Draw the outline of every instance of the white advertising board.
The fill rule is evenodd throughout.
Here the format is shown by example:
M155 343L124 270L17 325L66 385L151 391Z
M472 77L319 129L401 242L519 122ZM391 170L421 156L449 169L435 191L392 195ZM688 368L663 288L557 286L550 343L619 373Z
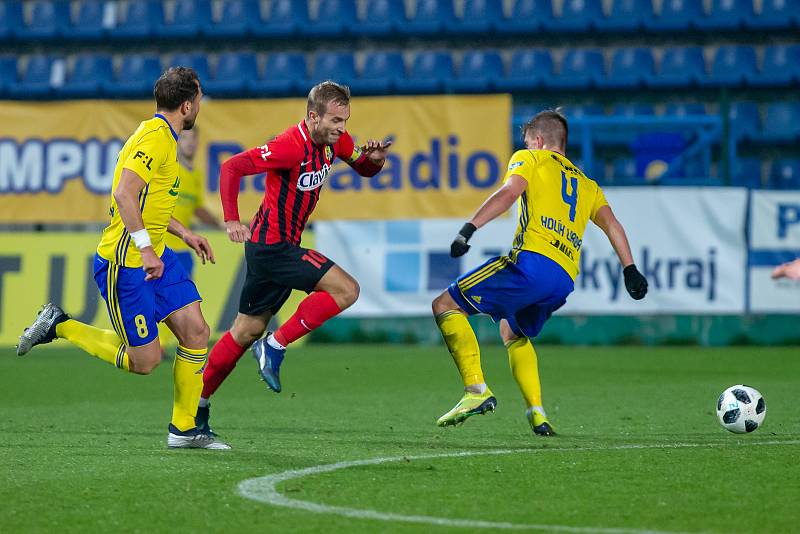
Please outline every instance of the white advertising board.
M745 238L746 190L725 188L672 188L607 188L606 196L628 235L636 264L649 281L650 291L644 301L632 301L625 290L621 267L604 234L590 223L581 248L581 270L573 293L560 313L583 314L719 313L743 313L745 309L745 289L747 250ZM496 220L478 231L470 242L473 248L463 258L449 258L449 245L464 221L459 219L400 221L322 221L315 224L318 248L358 279L362 289L359 301L344 313L351 316L417 316L430 314L430 301L459 275L477 266L490 257L508 253L516 226L515 217L504 217Z

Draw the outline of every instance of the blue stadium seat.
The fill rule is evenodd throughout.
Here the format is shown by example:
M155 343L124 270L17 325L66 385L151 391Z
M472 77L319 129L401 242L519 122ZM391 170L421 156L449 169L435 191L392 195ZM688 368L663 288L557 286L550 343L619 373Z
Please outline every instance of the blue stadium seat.
M198 37L203 29L209 26L211 19L211 4L210 0L175 0L173 15L160 29L161 37L173 39L194 38Z
M581 142L581 138L580 129L573 123L578 119L594 116L599 117L605 114L603 107L596 104L589 104L587 105L573 105L565 106L560 109L561 113L566 117L570 124L570 135L568 141L569 146L578 146Z
M258 72L255 54L248 52L227 52L219 55L213 77L208 80L201 79L203 92L213 97L241 97L249 94L252 84L258 78Z
M720 46L715 55L709 75L700 84L704 86L714 86L737 87L744 86L749 78L757 73L757 59L754 47L744 45Z
M398 90L404 93L417 94L423 94L438 93L444 90L446 82L453 77L453 59L448 51L426 51L416 55L411 68L406 77L397 81Z
M202 29L202 33L207 36L214 38L244 38L250 34L253 21L257 21L260 17L260 2L257 0L223 0L221 7L220 19L216 21L209 19L207 23Z
M698 28L705 16L703 9L703 2L696 0L663 0L660 12L658 16L654 17L651 29L661 31L682 31Z
M644 183L644 178L637 173L636 162L633 158L615 158L612 163L612 175L609 181L610 181L616 184L627 184Z
M51 56L39 55L33 55L28 58L27 64L17 84L8 88L8 92L14 98L22 99L33 98L47 98L52 96L54 92L54 67L58 61L59 68L63 68L63 60L55 58Z
M18 29L23 26L23 16L22 5L19 0L9 0L0 3L0 42L8 42L14 37Z
M767 86L789 86L793 84L800 84L800 45L790 45L786 46L769 46L765 48L762 66L759 72L751 75L748 80L748 85L760 87Z
M302 28L305 34L311 37L330 37L343 36L350 32L351 26L356 19L356 7L355 0L320 0L318 13L316 18L310 23Z
M308 8L306 2L301 0L272 0L270 3L269 13L266 20L262 19L259 23L254 25L253 32L257 37L272 38L280 38L299 34L301 30L307 26L309 22Z
M560 108L561 113L569 120L581 118L589 116L601 116L605 115L604 109L601 105L595 104L589 104L585 105L568 105Z
M522 49L514 52L505 77L496 82L496 89L503 92L514 92L531 91L545 86L547 81L553 76L554 69L552 57L547 49Z
M793 190L800 189L800 159L778 159L773 162L770 175L770 186L775 189L788 190Z
M63 37L64 29L70 19L69 3L61 1L39 0L31 2L32 6L31 11L31 18L17 30L17 35L20 40L41 41L57 39Z
M609 71L606 77L598 79L598 86L606 88L636 88L643 87L655 74L655 64L651 48L623 48L615 51L612 57Z
M405 77L405 68L402 56L399 52L371 52L366 55L364 65L358 78L351 81L351 89L354 93L380 95L390 94L396 87L397 80Z
M547 105L527 103L529 104L514 104L512 111L512 139L516 146L520 147L524 146L521 129L523 125L535 116L539 112L546 109L549 109Z
M332 80L338 83L349 85L356 77L355 61L353 55L348 52L337 52L333 53L326 52L316 54L313 65L310 81L312 85L327 80Z
M4 55L0 57L0 97L4 97L8 90L8 88L16 84L18 80L17 67L17 57L13 55Z
M754 17L753 0L712 0L711 5L711 9L707 16L700 20L698 24L698 28L706 30L736 30L744 27L746 21Z
M649 87L664 88L681 88L696 85L706 78L705 61L702 48L698 47L665 48L658 73L649 78L647 83Z
M635 103L633 104L618 104L613 107L612 111L612 115L619 117L648 116L655 116L655 111L654 106L650 104Z
M781 29L800 26L800 0L762 0L761 12L754 16L748 18L746 22L747 27L753 29Z
M67 98L97 98L101 96L103 88L107 86L113 77L113 69L111 56L88 53L76 56L72 71L68 75L64 84L57 92L61 96Z
M595 158L591 167L580 158L569 159L576 168L580 169L587 177L595 181L599 184L604 185L606 177L605 162L599 159Z
M464 54L460 68L456 76L446 83L447 92L464 93L480 93L493 92L497 81L504 77L504 67L502 58L498 52L492 51L469 51Z
M582 32L587 31L595 27L595 23L604 17L602 10L602 0L564 0L562 7L562 12L561 16L553 19L552 28L558 31L567 31Z
M207 80L211 79L208 59L205 53L180 53L172 56L166 65L166 68L181 66L193 68L197 73L201 83L203 86Z
M567 52L562 60L559 73L548 81L548 87L555 89L587 89L596 86L598 82L604 75L604 59L601 51L597 49L572 49Z
M635 138L638 134L640 130L636 125L629 128L623 127L603 128L601 132L598 132L597 139L598 144L613 145L629 145ZM653 106L649 104L637 103L629 104L618 104L613 107L611 115L617 118L625 118L647 116L651 117L655 115L655 111Z
M103 0L81 0L78 7L77 17L72 20L71 24L66 24L64 28L64 36L69 39L76 40L98 40L106 36L107 30L104 26L106 8L108 3Z
M282 96L298 94L307 87L307 68L305 55L301 53L280 53L271 54L267 56L264 74L263 78L256 80L252 85L252 92L259 96Z
M763 187L761 166L762 167L760 158L753 157L737 158L736 164L731 173L731 185L738 187L759 188Z
M503 12L503 6L502 2L495 0L465 0L463 15L459 18L455 17L446 22L446 30L451 34L477 34L488 33L492 31L497 31L502 28Z
M664 115L669 116L674 116L683 117L697 115L706 115L705 105L701 103L671 103L666 106Z
M448 1L432 0L416 0L414 14L403 27L404 32L413 35L429 35L441 33L446 29L446 24L454 18L452 2Z
M541 30L546 30L553 26L553 12L551 0L514 0L509 18L504 21L502 27L503 33L526 34Z
M752 102L733 102L730 106L728 115L729 121L729 133L738 141L752 141L758 138L761 127L760 113L756 104Z
M572 162L591 179L602 185L606 183L606 166L605 162L595 157L591 168L580 159Z
M110 36L117 39L145 39L163 33L164 19L165 21L163 5L159 0L142 0L134 2L128 2L125 10Z
M702 157L698 155L699 156L689 157L682 162L681 169L685 177L679 180L678 177L674 178L666 178L660 182L665 185L697 185L722 186L722 181L712 176L710 165L706 165ZM676 181L670 184L671 179Z
M351 26L352 34L365 36L384 37L399 31L405 25L406 21L405 5L404 0L367 0L364 17L360 17Z
M652 0L612 0L611 8L607 16L599 19L595 23L595 27L600 30L607 31L617 31L632 32L651 27L653 23L654 14Z
M791 144L800 140L800 103L794 102L779 102L770 104L767 107L760 140L769 143L784 143Z
M153 86L162 71L158 55L130 55L123 58L120 68L114 80L109 83L104 90L106 95L131 98L136 97L152 97Z

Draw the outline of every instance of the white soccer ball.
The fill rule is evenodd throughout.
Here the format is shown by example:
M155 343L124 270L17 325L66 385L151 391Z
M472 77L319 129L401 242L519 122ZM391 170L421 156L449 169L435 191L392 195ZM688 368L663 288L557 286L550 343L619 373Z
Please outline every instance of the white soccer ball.
M734 433L747 433L755 431L762 425L766 415L766 404L760 392L750 386L742 385L734 385L725 390L720 396L717 403L717 413L720 424L726 429Z

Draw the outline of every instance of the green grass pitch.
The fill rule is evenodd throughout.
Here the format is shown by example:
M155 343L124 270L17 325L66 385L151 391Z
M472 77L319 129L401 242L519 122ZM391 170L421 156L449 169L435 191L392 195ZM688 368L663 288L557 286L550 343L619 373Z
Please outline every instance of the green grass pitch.
M502 347L487 347L482 356L487 379L499 401L496 414L473 417L460 427L440 429L433 423L461 397L460 379L445 348L387 345L310 345L289 351L282 372L284 391L277 396L258 380L253 359L247 354L212 402L212 426L235 448L231 451L169 451L165 444L172 395L170 366L164 364L148 377L126 375L61 343L18 358L9 350L0 351L0 532L333 532L475 532L483 522L543 526L545 531L568 532L796 532L800 524L800 417L798 411L800 364L797 348L721 348L671 347L579 348L542 346L538 350L546 407L559 436L550 439L532 436L524 416L524 407ZM288 480L277 485L280 495L300 501L391 514L389 521L316 513L266 504L242 497L237 488L246 479L325 464L383 457L406 457L400 461L352 467ZM722 429L716 421L715 402L722 389L742 381L759 389L768 403L765 425L751 435L734 435ZM402 522L397 516L420 516L469 521L461 526ZM413 456L509 451L505 454L418 459Z

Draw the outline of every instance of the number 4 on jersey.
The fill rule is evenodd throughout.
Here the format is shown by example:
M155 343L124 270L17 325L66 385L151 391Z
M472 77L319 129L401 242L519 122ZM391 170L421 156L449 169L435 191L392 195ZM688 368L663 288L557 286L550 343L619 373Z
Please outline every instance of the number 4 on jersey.
M571 193L566 192L568 188L566 175L562 170L562 198L565 203L570 206L569 217L571 222L575 221L577 203L578 187L578 180L574 177L570 177L570 183L572 191Z

